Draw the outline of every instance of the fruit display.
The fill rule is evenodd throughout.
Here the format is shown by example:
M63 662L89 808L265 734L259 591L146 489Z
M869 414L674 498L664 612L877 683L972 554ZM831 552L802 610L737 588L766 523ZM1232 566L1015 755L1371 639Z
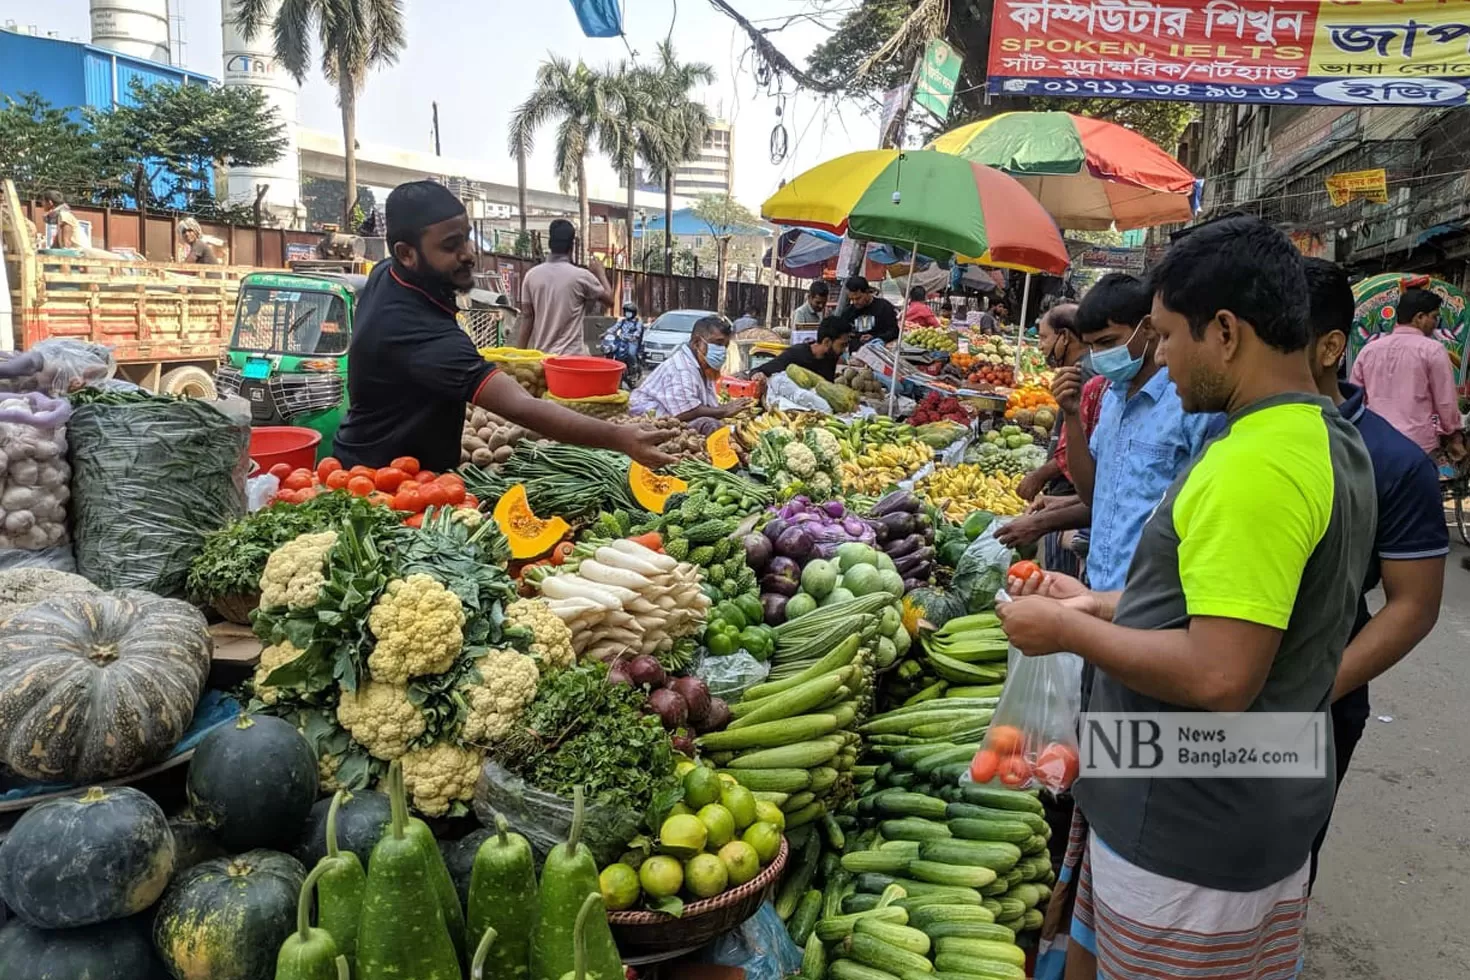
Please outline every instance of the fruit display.
M977 465L984 474L991 476L1023 476L1045 463L1047 456L1045 448L1037 445L1024 436L1028 440L1017 448L1009 448L1006 442L1007 438L999 433L996 440L983 440L966 451L964 463Z
M461 464L472 463L477 466L487 466L507 460L516 445L524 439L536 439L536 435L479 406L466 405L462 438Z
M1046 362L1045 356L1038 346L1025 345L1021 348L1019 356L1020 372L1022 378L1030 382L1049 387L1051 372Z
M966 463L958 465L937 468L916 484L915 491L931 505L938 508L949 521L961 521L972 511L983 510L1002 516L1014 516L1024 512L1027 505L1015 492L1022 476L988 475L978 464Z
M924 327L910 330L906 329L903 335L904 344L933 351L950 353L956 351L958 347L957 337L952 331L936 328Z
M1011 418L1013 413L1029 410L1034 411L1045 409L1052 411L1052 422L1055 422L1055 413L1058 407L1049 389L1040 385L1027 385L1013 391L1007 398L1006 417Z
M966 380L979 390L988 392L998 388L1010 388L1015 382L1014 367L1008 363L978 366L969 373Z
M907 479L933 459L934 451L928 444L918 441L903 445L882 445L869 448L853 459L841 464L842 487L847 491L868 494L880 494L899 482Z
M841 443L826 428L814 427L797 431L786 428L771 429L762 433L751 452L751 468L776 489L780 499L788 500L799 495L805 495L817 500L829 500L841 489L839 465L843 455Z
M972 420L961 402L955 397L931 391L922 398L909 418L909 423L915 426L946 420L968 426Z
M836 384L855 390L863 398L875 399L883 396L886 390L871 368L865 365L850 364L839 367L836 376Z
M281 481L274 502L299 505L338 490L387 506L403 515L406 522L417 526L428 509L460 508L469 511L478 511L478 498L467 492L464 479L455 473L438 474L422 469L417 459L405 456L393 459L388 466L375 469L360 465L347 468L333 456L323 459L312 469L282 463L272 467L270 473Z

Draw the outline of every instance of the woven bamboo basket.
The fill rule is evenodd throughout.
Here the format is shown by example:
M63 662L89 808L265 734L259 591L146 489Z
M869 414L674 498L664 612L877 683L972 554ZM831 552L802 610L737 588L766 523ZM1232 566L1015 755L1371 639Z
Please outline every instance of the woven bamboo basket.
M251 625L250 613L258 607L260 599L259 592L241 595L233 595L218 598L211 603L217 613L229 622L247 626Z

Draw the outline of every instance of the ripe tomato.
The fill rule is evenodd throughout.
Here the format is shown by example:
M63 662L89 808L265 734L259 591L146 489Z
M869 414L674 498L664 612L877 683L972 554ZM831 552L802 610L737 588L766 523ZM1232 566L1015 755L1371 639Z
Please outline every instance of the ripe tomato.
M318 491L314 485L300 490L296 492L296 503L303 503L312 499L317 495Z
M1007 756L1020 752L1024 745L1024 735L1020 729L1014 726L1004 725L992 725L989 729L985 743L985 747L991 749L1001 756Z
M433 471L425 470L421 470L414 474L414 479L421 484L431 483L435 480L437 475Z
M479 499L472 494L466 493L463 502L463 506L479 509Z
M303 468L293 470L281 483L287 489L295 491L303 490L313 486L315 478L313 471Z
M1041 784L1054 792L1059 792L1068 788L1078 775L1080 765L1077 751L1070 744L1055 742L1046 746L1038 757L1035 769L1036 777Z
M365 466L359 465L352 467L349 471L349 475L354 478L359 477L364 477L370 479L374 478L375 470Z
M393 468L398 469L412 476L418 473L420 469L420 465L416 458L406 456L396 458L391 461L389 465Z
M1008 577L1027 581L1035 576L1043 574L1042 569L1034 562L1027 560L1022 560L1013 564L1008 571Z
M440 508L449 505L449 491L443 486L436 483L420 484L419 495L425 508L430 507Z
M398 511L414 513L423 510L423 504L415 484L405 484L393 498L393 508Z
M1006 758L1000 766L1000 778L1003 785L1012 788L1018 788L1023 786L1030 780L1032 773L1031 766L1022 755L1016 754Z
M992 749L981 749L972 760L970 771L971 780L979 785L989 782L995 777L1000 761L998 754Z
M334 457L326 457L317 464L316 471L318 480L326 484L330 474L343 470L343 466L341 462Z
M376 491L368 496L368 500L373 504L391 507L394 499L392 495L381 491Z
M339 469L328 474L325 481L325 486L330 490L334 490L345 489L352 478L349 472L345 470Z
M294 504L298 502L296 498L296 492L289 489L282 488L278 490L275 497L276 501L288 504Z
M458 506L466 500L466 492L462 481L452 475L441 476L435 483L446 492L448 506Z
M421 528L424 520L424 514L422 512L413 514L403 522L411 528Z
M365 497L375 492L375 486L371 478L363 476L354 476L349 481L347 485L347 489L351 494L362 497Z
M283 480L291 474L294 469L291 464L282 462L271 466L268 472L270 475L274 476L279 480Z
M395 492L402 483L410 477L403 471L390 466L377 470L375 477L375 484L378 490L390 493Z

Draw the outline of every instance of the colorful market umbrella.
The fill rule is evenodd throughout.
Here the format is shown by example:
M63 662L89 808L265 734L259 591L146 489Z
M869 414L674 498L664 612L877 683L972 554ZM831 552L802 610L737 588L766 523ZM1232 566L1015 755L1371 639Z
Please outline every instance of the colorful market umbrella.
M762 217L778 224L815 229L918 251L943 262L952 258L1021 271L1062 274L1070 263L1066 247L1051 217L1016 180L996 170L950 155L923 150L902 151L891 149L854 152L819 165L793 178L762 205Z
M935 138L927 148L999 169L1019 179L1062 228L1082 230L1129 229L1190 220L1197 208L1200 183L1188 170L1146 137L1117 124L1063 112L1015 112L999 114L958 128Z

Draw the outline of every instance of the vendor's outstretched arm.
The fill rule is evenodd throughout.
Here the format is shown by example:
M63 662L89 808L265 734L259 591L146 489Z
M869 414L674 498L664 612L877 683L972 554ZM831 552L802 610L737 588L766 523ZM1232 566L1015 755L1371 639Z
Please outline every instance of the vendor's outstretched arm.
M587 416L549 401L533 397L509 374L498 371L481 386L475 404L554 441L622 452L647 466L655 468L671 464L676 460L658 448L664 434L647 426L617 425Z

